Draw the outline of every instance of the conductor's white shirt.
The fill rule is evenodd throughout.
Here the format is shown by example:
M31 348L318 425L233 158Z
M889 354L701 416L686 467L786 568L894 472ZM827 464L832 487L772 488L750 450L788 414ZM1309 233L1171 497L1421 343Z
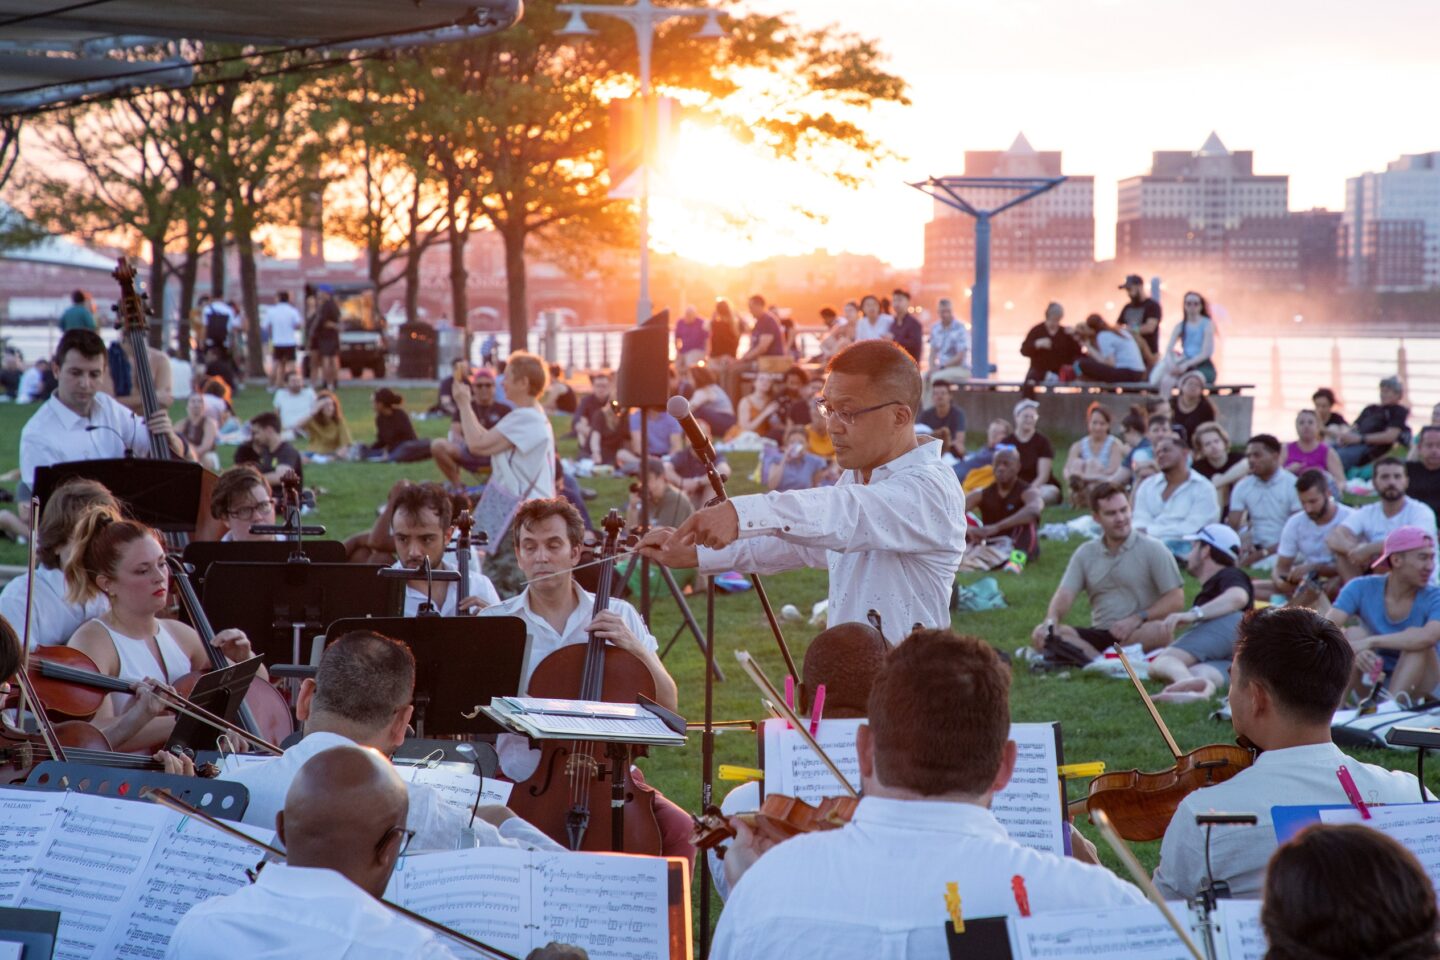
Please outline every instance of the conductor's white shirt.
M828 623L865 622L871 608L881 614L884 636L897 645L917 623L930 628L949 628L951 588L965 549L965 495L952 469L941 460L942 443L924 441L915 449L873 470L868 484L860 481L857 471L847 469L835 486L732 498L739 521L739 540L720 551L699 547L699 569L708 575L734 569L746 573L776 573L800 567L829 568Z
M238 957L267 960L457 960L459 953L451 951L445 938L387 908L337 871L269 863L263 868L256 882L225 896L214 897L192 908L177 925L166 952L167 960L227 960Z
M65 462L125 457L127 449L138 456L149 456L150 436L143 420L108 394L97 393L89 417L82 417L62 403L55 393L39 407L24 426L20 439L21 480L33 491L36 468Z
M966 918L1017 914L1011 878L1022 876L1034 912L1135 905L1145 901L1138 890L1103 868L1027 848L1013 841L988 809L969 803L899 800L868 796L862 799L851 822L842 829L801 835L769 849L743 875L730 894L715 934L711 960L746 960L800 955L840 960L926 960L948 956L943 930L948 920L945 896L948 883L956 883Z

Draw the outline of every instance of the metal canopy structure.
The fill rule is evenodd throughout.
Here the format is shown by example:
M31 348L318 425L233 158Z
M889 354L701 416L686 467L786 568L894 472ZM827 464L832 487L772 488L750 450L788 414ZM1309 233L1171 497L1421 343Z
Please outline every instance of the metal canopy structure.
M355 50L413 46L487 35L509 27L521 17L520 0L290 0L0 0L0 115L141 86L183 87L193 81L194 67L183 59L135 63L120 56L126 51L172 40L191 40L248 45L262 55L266 49Z
M948 206L975 218L975 276L971 292L971 374L973 378L987 379L993 371L989 358L989 299L991 218L1060 185L1068 177L983 177L949 176L929 179L908 184ZM1013 193L1009 199L992 208L979 207L964 199L961 192L966 190L1003 191Z

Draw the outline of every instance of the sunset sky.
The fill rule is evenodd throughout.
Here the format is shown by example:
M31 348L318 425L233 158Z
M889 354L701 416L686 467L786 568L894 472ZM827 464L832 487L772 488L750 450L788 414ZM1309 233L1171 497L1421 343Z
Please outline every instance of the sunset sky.
M923 225L930 217L930 201L904 182L961 171L965 149L1005 149L1021 129L1037 150L1063 150L1065 172L1096 176L1097 258L1113 256L1117 180L1147 171L1153 149L1197 149L1213 128L1231 150L1254 149L1256 173L1289 174L1291 209L1343 208L1345 177L1380 168L1401 154L1440 150L1440 126L1432 99L1440 86L1440 7L1432 0L1390 0L1364 5L1336 0L936 0L749 0L759 9L790 9L811 27L833 24L879 40L894 70L911 83L912 107L886 107L873 114L872 129L906 159L881 166L870 185L855 193L747 155L713 132L687 127L677 179L656 202L655 248L731 264L822 247L877 255L899 266L917 266L923 258ZM799 196L828 219L816 223L787 209L787 198ZM722 225L746 215L760 221L745 229Z

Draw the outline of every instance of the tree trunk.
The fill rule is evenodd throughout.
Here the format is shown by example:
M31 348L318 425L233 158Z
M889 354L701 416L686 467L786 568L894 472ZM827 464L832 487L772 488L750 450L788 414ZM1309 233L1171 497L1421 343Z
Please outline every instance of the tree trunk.
M225 255L226 247L226 223L222 212L211 225L212 250L211 255L211 297L217 299L225 299L226 265Z
M239 213L241 207L238 201L235 208L238 214L233 219L233 232L237 250L241 285L242 303L247 334L246 354L247 376L263 378L265 374L264 368L258 294L258 280L251 218L246 214Z
M527 233L521 230L508 227L500 232L504 241L509 325L512 349L527 349L529 321L527 299L527 284L524 249Z
M165 251L162 231L159 237L150 237L150 249L151 261L147 289L150 311L155 319L149 326L148 339L150 346L162 350L166 350L165 323Z
M465 251L469 236L468 229L462 229L458 221L457 198L462 185L453 177L448 181L447 194L447 229L449 249L452 316L457 329L462 332L464 343L464 357L470 357L470 334L468 320L468 273L465 263Z
M420 259L423 252L419 223L419 210L421 203L421 184L417 173L416 185L411 201L410 226L405 255L404 277L406 321L412 323L418 322L418 302L420 283Z
M185 258L179 271L180 287L180 301L178 307L179 324L177 346L180 358L189 362L192 355L192 339L191 312L194 306L198 275L199 260L198 241L187 240Z

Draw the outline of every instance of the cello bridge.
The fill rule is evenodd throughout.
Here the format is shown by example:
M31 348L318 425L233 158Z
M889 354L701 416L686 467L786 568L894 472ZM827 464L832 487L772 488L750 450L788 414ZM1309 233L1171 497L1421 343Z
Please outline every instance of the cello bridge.
M596 777L600 774L600 765L594 756L588 753L572 752L566 761L565 771L567 776L579 776Z

